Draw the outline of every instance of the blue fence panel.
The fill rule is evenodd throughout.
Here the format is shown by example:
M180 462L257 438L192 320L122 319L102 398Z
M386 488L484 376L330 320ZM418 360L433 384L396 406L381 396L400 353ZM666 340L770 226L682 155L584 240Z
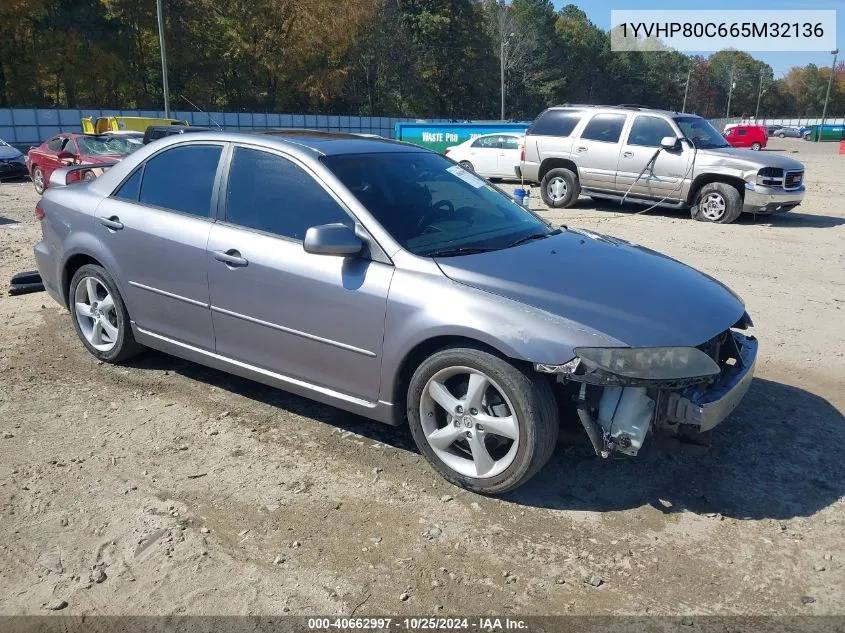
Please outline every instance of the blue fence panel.
M238 113L221 113L223 120L222 125L227 128L231 127L236 128L238 125Z
M13 123L13 118L11 109L0 109L0 125L7 125L11 126Z
M264 128L268 127L268 115L263 113L254 113L252 116L252 121L253 127L258 128Z
M249 128L253 127L253 123L252 114L248 113L239 113L238 118L238 124L239 128Z
M15 128L10 126L0 126L0 139L1 139L11 144L16 142L15 135Z
M36 125L36 111L31 109L13 109L12 114L15 125Z

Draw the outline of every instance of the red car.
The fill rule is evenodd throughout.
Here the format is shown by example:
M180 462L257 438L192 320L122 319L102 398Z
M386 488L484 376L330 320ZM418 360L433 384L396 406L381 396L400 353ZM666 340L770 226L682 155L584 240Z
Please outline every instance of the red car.
M47 188L51 174L56 169L72 165L87 164L95 165L120 160L137 148L123 138L110 135L89 135L74 133L61 133L46 140L40 146L31 148L27 155L29 171L36 190L40 195ZM93 180L102 170L93 169L80 173L83 180Z
M767 146L767 129L762 126L739 125L729 128L724 135L726 139L732 146L740 148L748 148L759 151Z

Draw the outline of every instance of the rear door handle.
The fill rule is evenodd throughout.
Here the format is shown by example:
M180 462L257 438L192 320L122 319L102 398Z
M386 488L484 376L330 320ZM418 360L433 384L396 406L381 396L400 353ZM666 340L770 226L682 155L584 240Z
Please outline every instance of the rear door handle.
M634 156L633 152L627 151L625 152L623 152L623 157L628 158L630 158Z
M582 146L583 147L578 147L577 150L579 153L583 153L587 152L587 148Z
M100 223L110 229L116 231L124 228L123 222L122 224L117 216L112 216L107 218L105 217L100 217L99 219Z
M214 251L213 253L216 260L223 262L232 267L243 267L248 265L248 260L240 255L239 251L230 248L228 251Z

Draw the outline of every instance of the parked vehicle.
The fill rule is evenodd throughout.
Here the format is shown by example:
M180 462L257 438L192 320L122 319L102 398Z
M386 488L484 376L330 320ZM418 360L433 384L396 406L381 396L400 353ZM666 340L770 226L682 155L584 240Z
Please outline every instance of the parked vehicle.
M752 324L739 297L714 279L654 251L589 231L554 227L482 179L439 154L409 144L344 134L289 131L277 135L216 132L174 136L143 147L92 182L49 189L36 207L44 236L33 250L46 291L70 310L72 323L84 346L101 361L119 363L147 346L271 385L389 424L408 424L421 452L448 481L480 493L496 494L517 488L542 467L555 449L561 411L578 417L598 455L637 453L651 428L705 432L723 420L740 401L751 382L758 342L742 332ZM53 183L60 186L79 166L54 172Z
M24 154L12 146L2 139L0 139L0 181L10 179L22 178L29 175Z
M36 190L40 195L47 188L52 172L57 169L71 165L91 165L89 169L75 171L73 177L83 180L92 180L102 173L102 169L95 166L120 160L133 151L128 146L127 141L108 135L92 135L72 133L62 133L48 139L39 146L31 149L28 153L29 172Z
M775 133L783 126L773 125L770 125L766 126L766 132L768 137L770 137L777 134Z
M781 138L788 137L803 138L805 132L805 128L796 127L790 126L778 128L774 133L774 136Z
M749 148L756 151L760 150L766 146L768 136L764 127L753 125L741 125L730 128L724 135L725 139L734 147L743 148Z
M590 196L674 208L689 208L693 217L699 220L722 223L734 222L743 211L758 214L788 211L801 203L804 195L804 166L799 162L784 156L732 148L718 131L706 120L693 115L635 107L569 106L548 109L537 117L525 136L525 157L520 167L525 180L541 184L541 194L548 207L571 207L582 193Z
M210 128L205 127L172 125L172 126L149 126L144 133L143 140L143 144L147 144L155 140L178 134L206 131L210 131Z
M513 178L520 161L520 157L524 136L515 134L485 134L466 141L456 146L447 147L444 153L467 170L475 172L485 177Z

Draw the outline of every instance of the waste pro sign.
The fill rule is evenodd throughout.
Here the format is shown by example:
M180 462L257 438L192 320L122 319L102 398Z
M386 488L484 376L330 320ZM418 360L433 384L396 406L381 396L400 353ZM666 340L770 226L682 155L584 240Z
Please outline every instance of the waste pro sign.
M404 122L395 124L395 139L411 143L442 153L448 147L454 146L481 135L506 132L524 134L531 122L513 123L484 122L450 123L415 123Z

